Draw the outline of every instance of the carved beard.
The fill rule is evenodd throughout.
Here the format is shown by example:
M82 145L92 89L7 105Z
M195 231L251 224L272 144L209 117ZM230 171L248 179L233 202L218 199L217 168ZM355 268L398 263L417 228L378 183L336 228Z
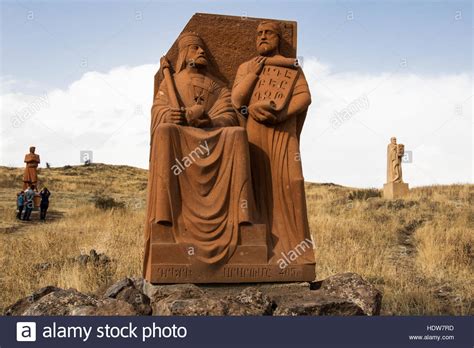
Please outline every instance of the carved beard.
M195 60L195 64L199 66L207 66L208 63L206 58L204 57L200 57Z
M257 51L260 55L265 56L271 55L275 53L276 53L277 48L277 44L274 43L269 41L265 41L263 42L259 42L257 46Z
M188 59L188 65L192 67L196 67L200 68L202 67L206 67L208 63L207 59L204 57L199 57L195 59L192 59L194 58Z

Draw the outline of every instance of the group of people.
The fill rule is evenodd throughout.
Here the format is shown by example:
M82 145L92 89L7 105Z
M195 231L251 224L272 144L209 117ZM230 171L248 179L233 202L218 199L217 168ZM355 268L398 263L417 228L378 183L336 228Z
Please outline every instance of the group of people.
M36 194L36 189L34 185L30 185L26 190L22 191L17 194L17 210L18 208L17 219L25 221L31 221L31 214L33 210L34 206L34 198ZM46 215L49 205L49 199L51 192L45 187L40 191L39 196L41 197L40 208L40 220L46 221Z

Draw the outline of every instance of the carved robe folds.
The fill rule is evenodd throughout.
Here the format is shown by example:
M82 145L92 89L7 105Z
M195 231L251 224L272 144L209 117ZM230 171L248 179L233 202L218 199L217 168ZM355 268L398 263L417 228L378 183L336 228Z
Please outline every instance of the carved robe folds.
M171 241L185 247L178 250L186 254L195 262L212 265L224 262L235 252L239 236L239 225L251 222L253 201L251 186L249 157L247 136L244 128L238 126L237 117L231 105L229 90L210 77L194 79L184 70L174 76L181 105L190 106L196 102L197 94L214 126L219 124L220 128L204 129L177 125L163 122L164 116L168 109L168 96L166 83L162 82L152 108L151 142L147 216L145 262L145 274L150 273L151 234L154 225L159 224L164 230L168 229L172 232Z
M195 14L160 63L160 69L155 76L154 99L152 110L150 163L145 241L144 276L149 282L157 284L182 283L235 283L312 281L316 278L313 245L308 226L303 176L299 150L299 137L311 98L302 70L295 65L296 45L296 21L280 23L251 18L243 22L240 17L202 14ZM258 57L248 47L254 43L256 34Z
M299 246L311 240L308 222L304 184L299 146L299 137L306 115L306 109L300 114L280 119L274 124L263 124L249 116L246 126L250 145L251 166L253 185L257 209L260 214L259 222L268 225L269 259L271 263L276 263L299 250ZM277 111L285 110L292 98L302 93L309 93L309 89L302 70L273 66L265 66L259 77L253 90L249 105L264 100L273 100ZM312 245L298 253L298 258L294 259L294 264L315 264ZM246 75L248 63L244 63L239 68L234 84L234 89Z

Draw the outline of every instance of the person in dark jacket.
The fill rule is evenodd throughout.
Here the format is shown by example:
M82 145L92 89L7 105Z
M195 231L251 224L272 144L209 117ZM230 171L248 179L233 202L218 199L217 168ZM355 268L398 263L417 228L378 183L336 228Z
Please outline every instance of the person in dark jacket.
M44 221L46 220L46 213L49 206L49 200L50 192L45 186L40 193L41 198L40 209L40 219Z
M17 219L21 219L22 212L24 208L25 200L25 198L24 191L22 191L17 194L17 207L18 211L17 215Z

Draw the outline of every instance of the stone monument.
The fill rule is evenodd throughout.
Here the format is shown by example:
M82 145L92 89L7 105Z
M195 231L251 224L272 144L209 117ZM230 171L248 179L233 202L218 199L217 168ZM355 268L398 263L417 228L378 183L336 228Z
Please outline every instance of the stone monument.
M161 62L156 77L151 117L150 172L149 170L145 240L144 277L152 283L221 283L299 281L315 280L315 266L313 246L308 224L299 146L299 137L311 98L302 70L296 60L296 23L196 13Z
M35 154L35 146L30 146L29 153L25 155L24 161L26 165L23 177L23 190L27 189L29 185L34 185L36 189L38 182L37 169L40 162L40 156L37 154Z
M390 143L387 147L387 182L384 186L384 198L391 199L397 199L402 197L406 195L409 191L409 185L403 182L402 175L402 158L404 154L404 144L397 144L397 141L395 137L392 137Z

